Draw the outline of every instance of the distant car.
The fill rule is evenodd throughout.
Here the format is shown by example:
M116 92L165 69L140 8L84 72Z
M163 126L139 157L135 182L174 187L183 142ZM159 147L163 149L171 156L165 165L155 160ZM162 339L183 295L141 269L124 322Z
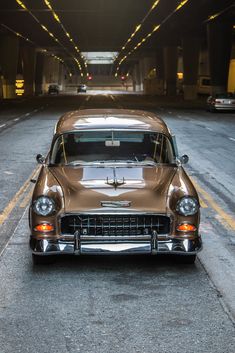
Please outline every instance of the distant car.
M77 93L81 93L82 92L86 93L87 89L87 86L84 84L80 84L79 86L78 84Z
M74 255L131 254L173 254L184 263L193 263L202 246L199 228L200 216L200 207L198 195L182 165L188 161L188 156L178 157L175 140L164 122L154 114L149 112L117 109L99 109L95 110L83 110L67 113L57 122L50 152L45 159L42 155L37 155L37 162L43 165L36 183L29 212L29 221L31 232L30 246L32 250L34 264L53 261L53 255L68 254Z
M207 109L212 112L214 112L220 110L235 110L235 94L231 93L222 93L220 94L212 95L208 97L207 102Z
M48 94L57 94L58 96L59 92L59 86L55 84L51 84L50 86L49 84L48 90Z

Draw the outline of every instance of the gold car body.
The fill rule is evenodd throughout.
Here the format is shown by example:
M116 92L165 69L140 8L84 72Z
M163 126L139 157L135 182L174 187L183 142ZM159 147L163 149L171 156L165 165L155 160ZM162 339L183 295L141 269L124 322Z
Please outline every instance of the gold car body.
M39 256L61 254L163 254L194 255L203 248L199 231L200 212L198 195L183 167L177 154L177 150L174 139L165 123L153 113L141 111L115 109L109 110L82 110L68 113L61 117L56 125L51 150L43 162L35 187L29 212L30 226L31 233L30 244L33 254ZM101 163L84 163L72 165L64 163L51 164L51 152L57 139L69 133L94 132L98 134L104 131L121 131L154 133L163 135L170 141L175 159L174 163L130 163L124 160L120 161L105 161ZM185 216L179 213L177 209L178 201L185 197L192 197L199 205L196 214ZM45 196L54 201L54 211L48 216L39 215L35 210L35 203L40 196ZM90 154L96 153L93 148Z

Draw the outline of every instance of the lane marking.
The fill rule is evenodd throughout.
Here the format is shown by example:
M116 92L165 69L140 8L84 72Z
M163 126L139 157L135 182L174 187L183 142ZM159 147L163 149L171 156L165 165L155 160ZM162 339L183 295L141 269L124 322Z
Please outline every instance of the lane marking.
M206 127L207 130L212 131L213 131L213 129L209 127Z
M26 208L23 213L23 214L20 219L16 226L16 229L15 227L14 231L10 237L0 253L0 257L1 257L7 248L10 242L15 235L17 230L18 230L19 227L23 218L24 218L27 211L27 208Z
M200 196L199 198L200 204L202 208L208 208L208 206L205 202Z
M235 142L235 138L229 137L230 140Z
M32 197L34 188L32 186L29 191L26 195L22 202L21 201L20 208L24 208L27 207Z
M9 216L12 211L15 207L21 197L27 190L30 185L30 180L35 177L40 168L40 166L36 167L38 168L35 168L30 176L25 182L12 199L8 204L0 215L0 225L2 225Z
M222 218L228 226L234 230L235 230L235 219L223 210L217 203L210 194L205 191L195 180L195 179L191 177L193 183L195 187L207 202L210 206L220 217L220 222Z
M44 106L43 106L39 107L39 108L25 114L19 116L19 117L12 119L14 120L9 120L9 122L16 121L14 122L21 120L23 118L28 117L34 113L38 113L37 112L44 109ZM10 127L11 125L12 124L7 125L9 124L2 124L1 126L0 124L0 129L4 127Z

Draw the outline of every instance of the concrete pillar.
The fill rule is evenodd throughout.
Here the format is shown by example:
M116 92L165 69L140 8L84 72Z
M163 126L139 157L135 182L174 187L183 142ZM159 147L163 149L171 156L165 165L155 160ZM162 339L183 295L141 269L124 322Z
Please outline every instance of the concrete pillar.
M133 71L133 90L139 92L137 91L141 91L141 83L140 68L139 64L135 64Z
M149 75L152 70L156 68L156 60L155 56L144 57L143 59L144 77L144 90L145 94L152 94L154 93L153 84L153 77L152 79Z
M1 72L3 79L2 78L3 86L2 88L3 92L3 98L16 98L15 91L15 82L16 78L18 61L19 47L19 39L15 36L9 35L5 35L0 38L0 63L2 72Z
M164 66L164 54L162 46L156 49L156 94L161 95L165 94L164 93L164 78L165 80L164 73L165 73Z
M43 77L44 59L44 54L40 52L39 51L36 55L36 59L35 76L35 94L38 95L42 94L43 92Z
M58 84L59 78L59 61L54 58L50 56L46 56L44 57L44 61L43 78L44 76L43 83L43 92L47 92L49 84Z
M36 55L35 48L31 46L23 46L21 50L22 54L23 65L23 69L24 85L25 89L24 96L33 96L35 92L35 73Z
M209 23L207 28L208 32L208 41L209 55L210 71L212 91L212 94L226 92L227 90L229 67L232 43L232 25L228 22L224 22L214 21Z
M184 99L187 100L193 100L197 99L197 84L198 76L199 62L200 44L200 40L197 38L189 37L182 39L183 51L183 77Z
M164 56L165 84L166 95L169 96L175 96L176 94L177 74L178 52L178 48L175 46L164 47Z

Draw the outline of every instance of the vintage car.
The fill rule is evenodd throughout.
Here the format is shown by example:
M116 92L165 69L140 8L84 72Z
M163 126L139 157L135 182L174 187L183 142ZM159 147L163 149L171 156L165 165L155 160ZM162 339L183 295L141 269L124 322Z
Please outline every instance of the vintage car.
M187 154L179 159L175 140L165 123L153 113L141 111L116 109L110 110L99 109L95 110L81 110L68 113L61 117L56 126L51 148L46 158L38 154L37 159L42 165L35 187L29 211L29 220L31 232L30 243L34 263L48 263L56 260L54 255L63 254L79 255L98 254L171 254L184 263L193 263L202 246L199 230L200 210L199 199L195 189L182 166L188 159Z

